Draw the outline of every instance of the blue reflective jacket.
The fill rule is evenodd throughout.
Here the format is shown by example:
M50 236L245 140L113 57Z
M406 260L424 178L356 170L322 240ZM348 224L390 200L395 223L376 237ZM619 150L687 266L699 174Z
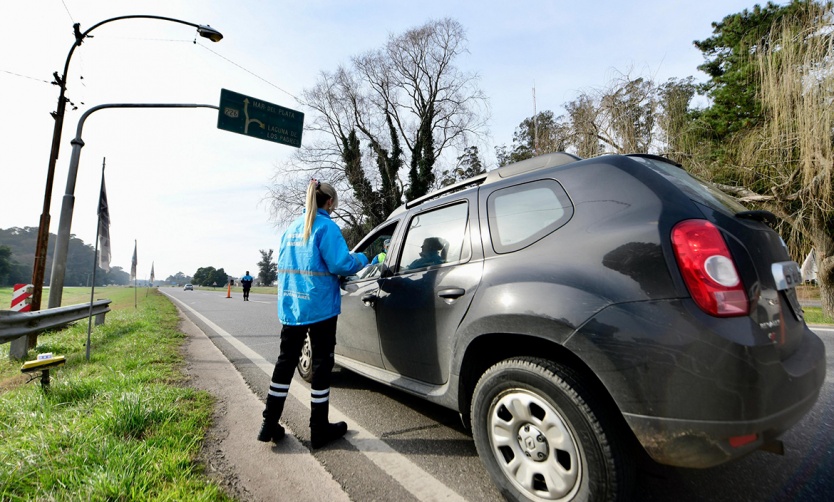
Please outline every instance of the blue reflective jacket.
M304 219L303 215L294 221L284 233L282 237L278 255L278 317L283 325L307 325L340 315L341 299L338 276L351 275L368 264L368 258L363 254L350 252L339 228L326 211L319 208L306 244L303 239Z

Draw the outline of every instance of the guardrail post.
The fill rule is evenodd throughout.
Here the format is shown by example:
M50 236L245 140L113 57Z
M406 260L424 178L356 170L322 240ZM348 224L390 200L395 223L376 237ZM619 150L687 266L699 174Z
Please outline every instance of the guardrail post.
M101 313L94 316L94 325L97 326L101 325L105 323L105 313Z
M19 338L12 340L10 344L10 358L21 360L25 359L28 352L28 335L24 335Z

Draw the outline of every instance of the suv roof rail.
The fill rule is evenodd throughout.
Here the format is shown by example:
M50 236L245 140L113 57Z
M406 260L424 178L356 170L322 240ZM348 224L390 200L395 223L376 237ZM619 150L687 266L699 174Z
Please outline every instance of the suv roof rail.
M405 207L410 208L418 205L426 201L437 197L447 193L453 192L472 185L479 185L487 178L489 173L483 173L442 188L410 201L406 202Z
M472 177L442 188L405 203L405 208L411 208L442 195L456 191L466 187L473 186L492 181L496 178L506 178L531 171L568 164L583 159L575 155L564 152L553 152L503 166L495 170Z

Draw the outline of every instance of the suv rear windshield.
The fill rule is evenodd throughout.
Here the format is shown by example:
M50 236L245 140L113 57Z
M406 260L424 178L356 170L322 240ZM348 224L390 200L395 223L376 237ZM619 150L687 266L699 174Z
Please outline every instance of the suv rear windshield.
M733 214L748 210L736 200L719 189L709 182L703 180L673 164L650 158L633 156L629 157L651 168L684 191L692 199L702 203L714 209L728 211Z

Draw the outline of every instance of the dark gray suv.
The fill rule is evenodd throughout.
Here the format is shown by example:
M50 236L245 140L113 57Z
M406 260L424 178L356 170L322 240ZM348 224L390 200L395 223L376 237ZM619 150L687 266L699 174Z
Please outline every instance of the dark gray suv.
M794 289L801 277L780 236L771 229L773 214L749 210L666 159L647 155L611 155L583 160L560 152L509 165L405 204L354 248L382 260L345 279L337 338L337 362L340 366L460 412L471 429L480 457L505 496L512 500L610 500L627 497L633 480L633 448L641 448L656 461L673 466L710 467L778 443L777 438L814 405L825 376L825 351L821 340L807 328ZM384 240L390 239L390 248L382 255Z

